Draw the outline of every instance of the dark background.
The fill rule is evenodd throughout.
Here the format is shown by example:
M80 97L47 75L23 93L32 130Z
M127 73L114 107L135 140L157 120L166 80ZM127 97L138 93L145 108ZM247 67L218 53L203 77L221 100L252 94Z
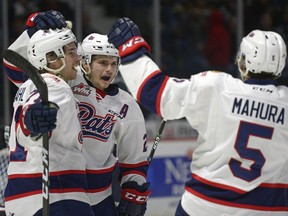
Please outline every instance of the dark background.
M220 70L229 73L235 77L238 77L237 67L234 63L238 48L237 35L237 1L225 0L160 0L161 34L161 69L169 75L181 78L189 78L192 74L211 69ZM83 29L81 33L84 37L93 32L106 33L100 26L106 26L109 30L109 25L118 18L124 16L130 17L139 26L144 37L150 45L153 51L153 45L152 29L154 24L152 15L153 5L153 0L82 0L82 18ZM245 35L254 29L273 31L279 32L287 43L288 1L282 0L243 0L243 34ZM30 14L39 11L44 11L52 9L60 11L66 18L75 22L75 4L73 0L8 0L9 45L21 34L25 21ZM0 105L0 119L2 125L5 114L4 109L4 90L2 87ZM14 85L9 83L11 102L7 105L12 108L13 98L17 89ZM288 75L287 66L284 70L282 78L279 79L280 84L287 84ZM4 87L4 79L6 79L4 72L1 69L0 81L0 85ZM0 34L0 38L2 41L3 31L3 18L1 15ZM1 42L0 47L2 51L7 48ZM144 108L143 111L146 117L150 115ZM99 8L93 12L92 8ZM84 38L78 38L80 42ZM124 84L120 83L124 88Z

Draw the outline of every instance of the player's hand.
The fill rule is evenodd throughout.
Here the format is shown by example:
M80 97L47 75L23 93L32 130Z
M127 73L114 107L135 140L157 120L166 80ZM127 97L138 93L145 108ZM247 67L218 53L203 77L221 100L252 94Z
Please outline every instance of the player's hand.
M34 33L41 29L41 30L56 29L56 28L60 29L67 26L67 25L66 21L64 17L60 12L53 10L48 10L50 11L40 12L34 13L30 15L26 21L26 23L24 29L25 31L27 28L27 32L30 38L31 38Z
M136 183L138 182L130 181L123 184L122 187L121 195L121 199L117 208L117 210L118 216L142 216L144 215L146 211L147 201L148 198L151 193L149 190L150 183L145 183L141 186Z
M37 136L42 133L52 132L51 131L56 128L57 114L59 108L58 105L52 102L48 102L48 104L44 104L40 102L33 104L32 105L27 107L22 110L22 118L24 122L24 130L23 128L23 124L21 125L24 133L25 135L29 135L29 133L33 136Z
M119 54L121 58L121 63L123 64L128 63L135 60L145 54L149 55L150 51L150 47L149 46L143 38L138 27L133 21L126 17L122 18L119 18L113 25L107 36L108 36L108 41L114 45L119 50Z

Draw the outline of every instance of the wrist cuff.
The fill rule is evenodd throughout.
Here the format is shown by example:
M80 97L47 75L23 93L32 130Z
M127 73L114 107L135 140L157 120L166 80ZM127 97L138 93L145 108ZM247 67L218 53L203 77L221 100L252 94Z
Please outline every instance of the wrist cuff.
M144 37L139 36L135 36L127 41L123 44L119 46L119 53L120 57L124 57L131 54L132 53L136 51L141 47L144 47L149 53L150 51L150 47L143 38Z
M124 200L132 202L139 204L143 204L148 201L147 200L152 191L148 190L142 193L137 191L138 190L132 189L122 189L121 194L121 198Z
M35 17L41 12L38 12L31 14L26 21L26 26L29 27L33 27L35 25L34 21Z

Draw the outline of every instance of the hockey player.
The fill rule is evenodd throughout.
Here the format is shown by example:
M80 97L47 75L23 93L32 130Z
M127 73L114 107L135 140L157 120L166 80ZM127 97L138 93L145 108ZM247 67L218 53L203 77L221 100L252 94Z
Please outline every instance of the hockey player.
M17 52L22 55L27 59L27 42L38 30L59 29L64 28L62 27L67 27L67 23L65 19L61 13L57 11L53 10L42 12L38 12L31 14L27 19L23 31L26 31L26 33L21 35L20 39L13 42L9 49L13 50L17 49ZM12 66L7 62L3 59L4 66L4 70L9 80L19 87L22 84L28 79L27 75L17 68L12 65Z
M85 58L81 67L82 72L78 73L76 79L69 82L75 97L79 101L80 115L82 126L84 145L83 151L87 161L88 192L95 215L128 215L132 216L140 215L144 215L146 208L146 202L150 193L149 189L149 183L146 182L147 163L147 138L144 118L139 106L131 95L119 88L115 84L111 84L117 74L120 61L118 51L113 45L109 43L106 35L92 33L85 38L81 45ZM112 174L117 162L121 173L119 177L122 188L121 199L116 213L114 201L111 192ZM116 143L117 149L117 158L113 154L114 143Z
M147 159L147 148L146 144L147 138L144 118L139 106L131 95L111 83L117 74L120 61L118 51L113 45L108 43L107 36L94 33L87 36L79 48L83 48L82 53L85 57L82 66L82 73L79 67L76 79L68 82L75 96L79 102L80 114L80 118L82 123L83 137L83 152L87 160L88 194L90 198L92 207L95 215L127 215L134 216L139 215L144 215L146 208L146 202L150 194L149 185L146 181L147 168L148 164ZM121 172L119 177L122 189L120 202L116 210L112 192L112 174L117 164ZM21 84L26 78L14 68L4 67L8 76L13 83L17 85ZM22 51L26 49L21 36L9 47L25 56ZM115 142L117 146L117 155L113 156L113 150ZM17 43L17 41L22 41L22 43Z
M141 35L139 28L128 18L121 18L116 21L108 35L108 41L114 44L119 50L122 64L119 69L128 87L136 99L152 112L157 114L168 120L186 118L190 125L198 131L199 135L197 140L198 144L193 151L193 159L191 163L191 180L186 183L184 193L176 211L177 216L189 215L194 216L206 215L221 216L225 215L242 216L257 216L288 215L288 177L287 173L288 161L288 120L287 116L288 106L288 89L284 86L277 86L275 78L280 77L286 61L286 46L281 36L274 32L255 30L242 39L237 59L238 66L243 80L237 79L223 72L207 71L194 75L189 79L179 79L166 76L153 61L149 56L150 48Z
M82 152L83 142L83 136L80 122L78 116L78 109L76 101L70 88L66 81L76 78L77 66L79 67L80 57L77 53L77 49L76 38L70 29L65 28L57 29L39 30L29 35L29 30L25 30L22 34L23 38L27 38L31 37L28 44L27 55L29 60L40 72L47 84L48 90L49 104L45 105L42 103L35 85L29 80L22 84L16 94L14 101L14 112L9 143L10 155L10 163L8 169L8 183L5 192L5 209L7 215L20 216L42 215L42 142L41 133L45 132L49 132L50 202L50 215L57 216L63 215L76 216L85 215L92 216L94 215L90 206L90 200L86 192L87 187L86 166L86 160ZM14 66L6 62L6 66L13 70Z

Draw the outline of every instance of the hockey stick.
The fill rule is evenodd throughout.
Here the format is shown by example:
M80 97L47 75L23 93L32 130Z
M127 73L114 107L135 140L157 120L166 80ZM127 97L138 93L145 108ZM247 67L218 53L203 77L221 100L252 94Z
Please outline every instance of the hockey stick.
M149 166L152 160L156 150L161 138L162 133L166 123L167 122L163 119L161 122L159 129L154 141L152 148L148 157L147 160L149 164Z
M19 54L12 50L8 50L10 49L4 51L3 56L4 58L24 72L32 81L36 87L44 104L48 104L48 91L46 83L40 74L39 74L37 69L26 59ZM43 208L43 216L49 216L49 152L48 137L48 133L44 133L42 134L43 138L42 159L43 166L42 181Z

